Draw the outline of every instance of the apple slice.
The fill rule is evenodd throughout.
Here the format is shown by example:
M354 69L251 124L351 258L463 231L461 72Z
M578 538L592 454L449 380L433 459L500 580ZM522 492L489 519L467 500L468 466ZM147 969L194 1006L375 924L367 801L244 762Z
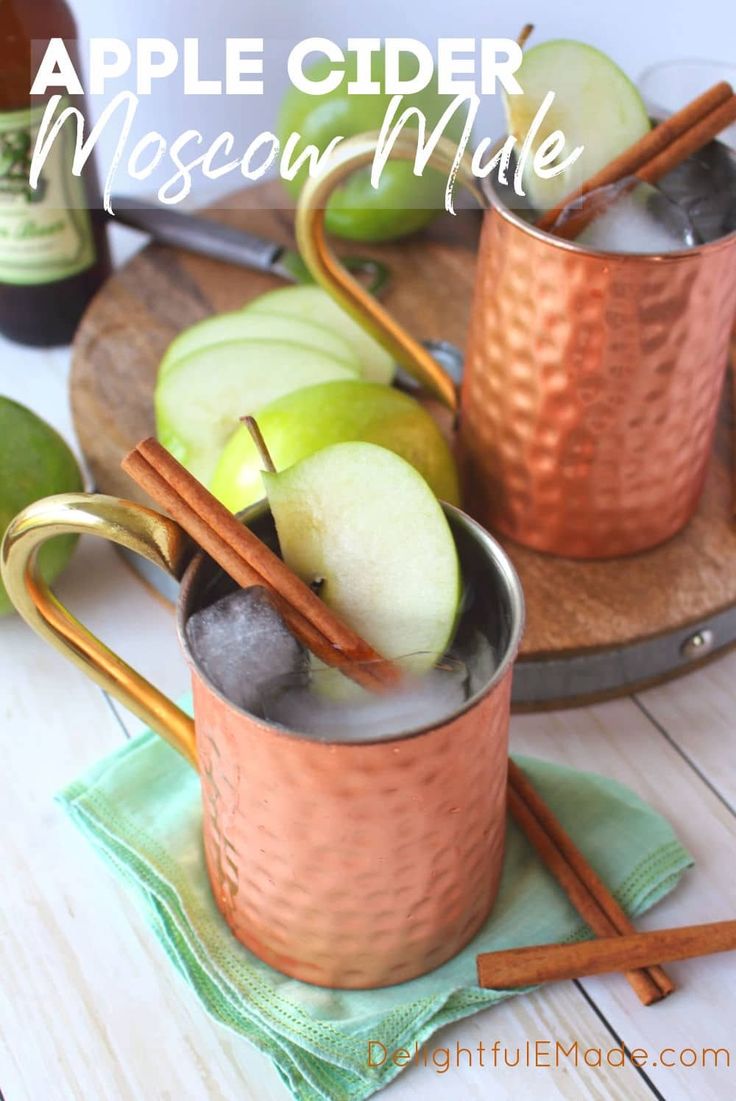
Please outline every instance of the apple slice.
M347 380L358 377L353 369L321 352L286 342L253 340L223 343L201 349L176 364L158 380L155 393L155 408L158 439L200 480L207 483L212 476L221 451L243 415L256 412L264 405L293 390L330 380Z
M360 360L363 376L370 380L388 384L393 380L396 368L391 355L321 288L315 285L299 286L280 288L260 296L249 303L244 309L244 313L303 319L319 323L348 342Z
M261 409L258 414L259 426L277 469L283 470L318 450L334 443L357 440L379 444L400 455L419 471L439 498L455 504L459 502L458 477L453 456L435 421L415 399L393 388L373 382L359 380L326 382L287 394ZM211 490L231 511L236 512L263 497L260 455L246 428L242 426L233 432L222 453L210 486Z
M542 179L534 171L530 156L523 178L524 188L531 202L540 210L553 206L646 133L651 125L642 97L625 73L607 56L595 48L574 40L552 40L525 51L522 64L516 75L524 93L504 96L509 132L523 142L542 102L550 90L556 95L533 144L533 151L555 130L562 130L567 140L559 159L564 160L576 146L583 145L585 150L567 170L548 179Z
M209 317L182 331L169 346L159 366L159 377L180 361L203 348L221 343L246 340L275 340L288 342L320 351L360 373L361 367L358 355L345 338L311 320L300 317L285 317L248 312L241 309Z
M452 640L461 596L460 566L452 534L442 507L425 481L409 463L387 449L365 442L344 442L327 447L282 472L262 474L285 562L309 585L321 580L320 595L337 614L387 658L398 659L415 673L426 671L443 654Z

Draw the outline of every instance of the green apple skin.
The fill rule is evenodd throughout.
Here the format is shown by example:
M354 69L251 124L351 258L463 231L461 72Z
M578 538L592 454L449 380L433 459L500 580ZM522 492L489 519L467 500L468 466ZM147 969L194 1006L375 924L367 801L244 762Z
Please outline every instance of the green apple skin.
M163 376L177 363L201 349L218 344L250 339L284 341L321 351L359 373L361 368L357 354L346 339L313 320L305 317L266 314L241 309L208 317L181 332L168 347L159 367L159 377Z
M293 390L331 380L350 380L358 377L353 369L321 352L286 342L249 340L218 344L198 350L176 364L158 379L154 396L157 438L195 477L207 485L211 479L223 447L238 426L240 416L258 413L263 406Z
M363 441L383 446L404 458L422 475L436 496L453 504L459 504L460 494L457 470L450 449L431 415L413 398L395 389L374 383L359 380L352 382L327 382L288 394L259 410L258 423L277 470L281 471L327 446L348 441ZM234 513L263 498L260 456L247 430L241 426L233 433L223 451L210 486L213 493Z
M251 301L243 311L246 315L263 315L272 318L308 320L318 321L348 343L359 360L362 375L372 381L390 383L394 378L396 366L390 354L321 287L309 285L280 288L268 292Z
M539 210L554 206L651 129L651 123L641 94L622 70L602 52L584 43L572 40L552 40L526 50L516 77L524 93L504 96L509 131L522 143L546 95L552 90L556 97L534 142L534 151L549 134L558 129L565 133L566 143L560 159L565 159L577 145L584 145L584 151L570 167L559 175L545 180L537 176L529 158L523 180L524 187L530 199Z
M429 168L420 176L414 176L410 162L389 161L384 168L378 188L370 186L370 168L357 172L330 197L326 214L326 227L328 232L344 238L363 241L377 241L398 238L417 231L429 223L444 206L445 177ZM318 97L308 95L291 85L284 98L277 123L277 135L283 144L294 131L303 137L297 148L297 154L309 143L323 151L335 136L347 137L380 129L392 97L382 93L374 95L347 95L347 82L355 79L357 62L354 54L349 54L345 66L346 76L339 88ZM434 80L423 92L402 98L401 111L414 106L423 112L427 120L427 132L431 133L454 97L439 96ZM465 120L465 112L460 109L443 132L450 140L459 141ZM334 66L328 59L320 59L306 71L310 79L319 80L327 76ZM285 187L297 198L308 175L306 166ZM378 52L374 59L374 79L383 80L385 56ZM411 60L404 57L400 66L402 78L414 76Z
M4 534L11 520L24 508L40 498L59 493L80 491L83 487L82 473L70 449L58 433L29 409L0 395L0 535ZM68 563L77 541L77 536L56 536L44 544L39 552L40 572L50 585ZM0 581L0 616L9 613L13 608Z
M348 442L329 446L282 472L262 475L285 562L309 585L321 578L320 595L331 609L386 658L400 660L411 672L420 673L430 669L450 645L455 630L462 589L460 567L453 536L440 503L419 473L401 457L372 443Z

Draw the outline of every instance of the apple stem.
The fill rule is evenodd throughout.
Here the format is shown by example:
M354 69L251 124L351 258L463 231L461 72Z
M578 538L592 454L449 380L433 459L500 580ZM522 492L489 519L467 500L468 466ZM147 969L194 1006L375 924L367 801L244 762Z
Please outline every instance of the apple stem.
M241 422L246 426L257 449L262 463L263 469L271 473L277 473L276 468L260 429L256 419L252 416L248 415L240 418Z
M530 23L526 23L522 28L516 40L518 45L523 49L534 30L534 24Z

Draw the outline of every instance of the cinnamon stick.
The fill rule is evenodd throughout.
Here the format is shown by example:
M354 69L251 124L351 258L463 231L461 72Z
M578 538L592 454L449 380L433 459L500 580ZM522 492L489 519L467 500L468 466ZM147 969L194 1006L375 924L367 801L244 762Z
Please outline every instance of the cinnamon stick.
M703 145L733 121L732 117L734 94L731 85L726 82L720 82L660 123L602 169L587 180L574 192L568 195L554 207L543 213L536 222L537 228L549 231L565 208L594 190L611 185L632 175L651 183L656 181L642 175L642 170L653 161L657 180ZM569 238L582 231L584 224L573 231L567 231L574 215L555 234ZM693 135L690 140L678 145L689 133ZM582 207L578 213L585 213Z
M608 937L636 932L633 924L523 772L513 760L509 760L509 809L543 862L555 877L577 911L597 936ZM649 1005L669 995L676 987L660 966L645 970L633 969L625 976L643 1004Z
M123 469L163 508L170 514L195 541L242 587L258 584L270 590L279 611L294 634L319 658L374 691L398 684L402 674L396 665L387 661L336 616L320 598L286 566L284 562L251 531L243 525L153 438L142 441L122 462Z
M541 945L480 954L477 958L478 980L481 987L503 989L533 985L545 982L618 971L624 968L647 967L660 960L672 961L736 950L736 920L724 921L645 932L636 932L623 936L566 944Z
M655 184L677 165L683 162L736 120L736 95L732 95L678 137L659 153L648 160L635 174L638 179L651 184Z
M402 674L396 665L386 660L338 618L255 534L243 525L169 454L158 442L151 438L141 442L122 462L123 468L174 520L242 587L258 584L267 588L290 629L324 662L339 668L371 691L379 691L398 682ZM511 806L531 840L593 930L608 934L616 931L615 904L566 834L563 839L564 858L559 848L563 829L514 763L510 761ZM659 988L653 979L653 975L635 974L631 981L646 1005L674 989L665 976ZM620 909L622 930L632 928ZM568 856L577 854L576 868L571 869ZM588 897L595 892L599 900Z
M580 188L568 195L555 206L542 214L536 223L538 228L549 230L564 209L577 199L581 199L589 192L614 183L637 172L646 162L664 150L669 144L714 109L729 99L733 92L731 85L724 81L716 84L675 113L655 126L630 147L583 183Z

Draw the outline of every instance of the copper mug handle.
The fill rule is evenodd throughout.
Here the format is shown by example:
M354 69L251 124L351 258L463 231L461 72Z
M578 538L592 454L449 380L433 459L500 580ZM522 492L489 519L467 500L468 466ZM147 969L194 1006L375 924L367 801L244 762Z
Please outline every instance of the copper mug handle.
M331 158L326 171L308 180L301 193L296 213L296 237L299 250L314 279L421 384L454 412L459 407L456 386L427 350L403 328L373 296L361 286L338 259L326 241L324 225L325 208L330 194L352 172L367 165L373 160L378 136L376 132L358 135L341 143ZM429 162L433 167L449 174L453 170L458 148L444 137L438 142ZM465 156L457 168L457 179L472 193L482 206L487 205ZM414 161L418 141L403 131L393 146L391 158Z
M59 650L105 690L141 719L196 767L197 759L193 720L100 641L71 614L52 593L38 571L37 552L48 539L62 534L91 534L100 536L143 556L178 580L192 557L192 545L185 533L174 521L152 510L129 501L103 495L74 493L54 496L39 500L18 514L7 529L0 554L2 577L8 596L26 622L43 638Z

